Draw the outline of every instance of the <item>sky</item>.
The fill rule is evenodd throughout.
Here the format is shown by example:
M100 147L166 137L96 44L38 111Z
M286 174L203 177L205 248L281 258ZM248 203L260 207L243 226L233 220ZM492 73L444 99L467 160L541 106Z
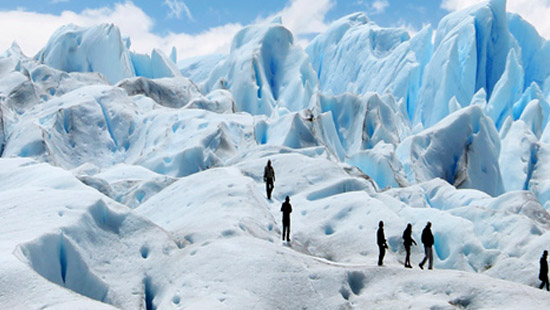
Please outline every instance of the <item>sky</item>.
M48 39L55 30L65 24L73 23L82 26L89 26L104 22L117 24L123 34L130 37L132 43L131 50L142 53L149 53L154 48L159 48L168 55L173 45L177 48L179 59L216 53L228 53L233 36L243 27L252 23L269 22L276 16L281 16L284 24L294 33L297 43L303 46L316 35L323 32L333 20L358 11L366 12L370 19L381 26L406 28L412 36L425 25L430 24L436 27L440 19L450 12L481 2L483 0L267 0L131 0L110 1L100 0L0 0L0 51L7 50L15 40L26 55L33 56L46 44ZM541 35L550 39L550 0L508 0L507 10L518 13L535 26Z

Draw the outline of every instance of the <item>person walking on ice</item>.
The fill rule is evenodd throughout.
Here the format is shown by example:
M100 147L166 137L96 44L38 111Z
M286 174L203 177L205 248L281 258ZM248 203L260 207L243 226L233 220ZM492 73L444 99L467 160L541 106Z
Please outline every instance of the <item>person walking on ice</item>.
M377 233L377 244L379 248L379 253L378 266L382 266L383 264L383 260L385 255L385 251L388 247L385 237L384 231L383 226L384 228L384 223L385 222L381 221L379 223L379 227Z
M549 285L548 270L548 265L547 260L548 252L549 251L545 250L540 260L540 267L539 278L542 282L539 288L542 289L546 286L547 291L550 291Z
M282 217L283 227L282 239L284 242L285 238L285 232L286 234L286 241L290 243L290 237L289 239L290 231L290 214L292 211L292 207L290 203L290 199L289 196L286 196L285 201L282 205L281 210L282 213L283 211L283 219Z
M428 269L432 270L433 266L433 251L432 247L434 243L434 239L433 235L431 231L431 222L427 222L427 224L422 233L421 240L424 246L425 252L425 256L421 263L420 262L419 266L422 270L424 265L429 260L429 264Z
M264 170L264 176L263 178L266 185L267 198L271 201L271 196L274 186L275 177L275 173L270 160L268 160L267 164Z
M407 268L412 268L412 267L410 263L410 252L411 246L412 244L417 245L416 241L412 238L412 224L409 223L403 233L403 242L406 252L406 256L404 266Z

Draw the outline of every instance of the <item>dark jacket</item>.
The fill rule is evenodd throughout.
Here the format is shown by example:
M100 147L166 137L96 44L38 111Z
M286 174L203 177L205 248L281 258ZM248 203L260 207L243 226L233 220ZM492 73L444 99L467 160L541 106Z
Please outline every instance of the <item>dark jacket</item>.
M386 241L384 231L382 227L379 227L378 231L377 232L377 242L378 246L385 247L386 245Z
M413 243L416 244L415 240L412 237L412 229L408 229L408 228L403 232L403 236L404 244L406 247L410 247Z
M547 259L544 255L540 260L540 269L539 278L540 280L544 280L548 279L548 266Z
M274 181L275 179L275 174L274 170L272 166L266 166L264 170L264 181Z
M285 203L284 201L281 208L281 212L283 212L283 220L285 221L289 221L290 219L290 214L292 211L292 207L290 203L285 201Z
M429 227L425 227L422 233L421 240L424 245L424 246L429 247L433 246L434 242L434 238L430 228Z

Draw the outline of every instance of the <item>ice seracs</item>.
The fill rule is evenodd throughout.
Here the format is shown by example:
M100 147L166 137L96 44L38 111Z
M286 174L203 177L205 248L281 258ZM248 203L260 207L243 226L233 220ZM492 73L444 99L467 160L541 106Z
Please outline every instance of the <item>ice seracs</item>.
M451 13L442 19L437 28L433 50L431 57L425 68L415 110L414 123L420 122L426 127L431 126L449 114L446 103L454 96L462 107L467 105L473 96L480 88L484 88L490 98L496 84L505 68L506 60L510 46L510 40L511 36L508 30L505 8L505 0L493 0L484 2L464 10Z
M165 55L161 50L157 49L152 49L151 55L135 53L130 53L133 65L137 76L141 76L151 78L178 77L182 75L181 74L174 61L170 58Z
M402 163L409 182L418 182L427 181L436 178L441 178L459 188L473 188L481 190L493 196L501 194L503 190L502 180L498 161L500 149L500 139L492 121L484 115L482 110L477 106L472 106L460 110L450 115L432 127L405 139L398 147L396 151Z
M512 114L512 107L515 102L520 99L523 89L523 70L518 61L515 51L511 49L507 57L506 68L501 77L494 87L494 91L489 100L486 109L486 114L491 117L497 128L500 129L506 117Z
M101 73L112 85L126 78L141 76L152 78L175 77L182 76L174 60L167 56L159 49L153 49L150 55L136 53L129 50L131 44L129 38L123 38L118 27L113 24L102 24L90 27L82 27L72 24L59 28L52 36L45 47L35 56L36 60L53 68L69 72L94 72Z
M119 29L113 24L103 24L95 27L85 28L71 24L60 28L53 34L48 43L35 57L40 62L54 68L69 72L98 72L102 74L112 83L135 75L134 67L131 61L130 54L124 43Z
M399 99L404 99L407 104L409 112L412 117L424 66L429 57L431 49L431 27L425 27L412 39L404 29L379 27L368 19L364 13L355 13L342 18L332 23L325 33L319 35L307 46L306 50L319 79L321 90L338 95L348 92L364 95L368 92L376 92L383 94L390 92Z
M225 88L233 93L238 111L244 111L254 115L259 114L270 115L275 107L287 108L291 111L298 111L309 107L309 100L318 87L317 77L309 62L307 54L298 46L294 44L294 38L291 32L279 23L248 25L237 33L233 39L230 53L226 59L218 63L208 78L205 88L207 92L219 88Z

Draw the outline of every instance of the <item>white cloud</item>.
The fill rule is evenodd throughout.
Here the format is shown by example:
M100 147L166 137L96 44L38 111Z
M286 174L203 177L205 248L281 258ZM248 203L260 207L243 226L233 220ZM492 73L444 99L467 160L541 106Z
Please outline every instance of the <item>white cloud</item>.
M415 36L421 29L416 27L410 23L407 23L405 20L401 19L400 19L397 23L393 25L393 27L400 28L406 30L411 38ZM424 27L425 25L421 26Z
M453 11L463 9L465 8L481 2L484 2L484 0L442 0L441 7L441 8L445 9L449 11Z
M36 13L24 9L9 11L0 11L0 53L10 47L13 41L17 41L25 54L33 56L42 48L55 30L64 25L71 23L81 26L89 26L101 23L115 23L120 29L122 34L131 38L131 50L141 53L150 53L153 48L159 48L168 55L173 45L178 49L178 59L215 53L229 53L232 38L243 26L237 22L211 28L201 33L192 35L184 33L169 33L165 35L157 35L152 32L154 21L140 8L130 1L123 3L118 3L113 6L94 9L87 9L79 13L71 11L65 11L58 15ZM291 0L285 8L276 14L283 17L283 24L297 34L296 44L306 45L307 40L299 35L314 34L323 31L328 27L324 20L327 12L331 9L334 4L331 0ZM276 15L258 21L269 21Z
M132 42L131 49L140 53L150 53L153 48L159 48L166 53L170 52L172 46L176 46L178 53L178 59L213 53L225 53L229 51L231 40L238 30L243 26L239 24L229 24L212 28L202 33L195 35L191 35L183 33L170 33L164 36L160 36L152 33L154 21L140 8L129 1L116 4L112 7L105 7L97 9L88 9L78 13L70 11L64 11L60 15L42 14L23 10L13 11L0 11L0 53L10 47L13 41L17 41L26 55L33 56L42 48L55 30L64 25L71 23L82 26L89 26L101 23L114 23L119 27L123 35L129 36Z
M371 14L378 14L383 13L388 6L389 6L389 2L386 0L375 0L370 9L371 12L372 10Z
M12 41L17 41L26 54L32 55L45 45L52 33L61 26L72 23L83 26L88 26L103 23L114 23L118 25L123 33L137 39L138 45L140 40L139 35L148 34L153 25L152 19L145 14L142 10L129 1L123 4L117 4L112 8L89 9L85 10L79 14L71 11L64 11L59 15L43 14L21 10L15 11L0 11L0 46L4 49L10 46Z
M388 1L389 0L376 0L372 1L372 0L367 1L363 0L356 0L354 4L354 5L359 6L364 6L366 9L367 13L371 15L375 15L383 13L389 6L390 5Z
M547 39L550 39L550 19L547 17L550 16L550 0L507 0L507 11L519 14L536 28L540 35ZM441 8L451 11L458 10L484 1L480 0L442 0Z
M165 37L160 38L156 47L160 47L163 51L168 52L174 45L178 50L178 59L182 59L190 57L210 54L215 53L228 53L230 49L232 40L235 35L243 26L240 24L227 24L222 26L211 28L208 30L197 35L191 35L183 33L171 33Z
M168 16L170 17L174 17L178 19L180 19L182 14L182 12L184 12L189 20L193 21L193 17L188 7L183 1L173 0L165 0L164 5L168 6L169 10Z
M329 0L291 0L289 5L282 9L281 11L266 18L258 19L257 22L269 22L276 16L282 16L283 25L292 31L296 35L318 33L325 31L328 26L325 22L325 17L327 13L334 5L333 1Z

